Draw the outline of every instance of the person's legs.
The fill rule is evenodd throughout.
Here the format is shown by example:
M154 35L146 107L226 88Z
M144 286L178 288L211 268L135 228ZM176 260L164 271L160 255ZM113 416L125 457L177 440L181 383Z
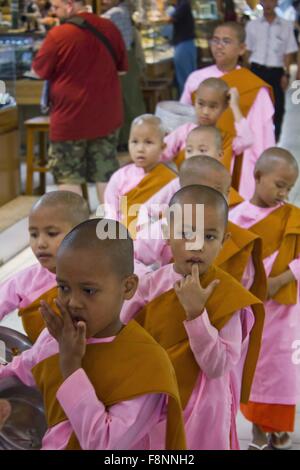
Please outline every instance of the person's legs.
M81 140L79 141L51 142L49 150L49 167L54 177L55 182L58 186L58 190L68 190L82 195L81 184L86 182L86 156L87 140Z
M278 68L278 70L274 69L271 71L264 68L257 67L256 65L251 65L251 71L254 73L270 85L272 86L274 95L274 106L275 110L273 119L275 128L275 133L276 143L279 139L285 110L285 95L284 91L281 86L281 79L284 73L283 69Z
M87 175L88 181L96 183L96 186L99 202L104 203L104 192L107 183L114 172L119 169L119 163L117 159L117 151L118 133L117 131L107 136L95 139L88 142L87 163Z
M197 68L197 52L196 47L193 40L185 41L175 46L174 61L176 78L180 96L182 92L186 81L186 80L190 74Z
M280 82L283 75L283 71L274 74L272 80L272 84L274 93L275 105L274 121L275 129L275 133L276 143L280 137L281 130L285 109L285 94L281 86Z

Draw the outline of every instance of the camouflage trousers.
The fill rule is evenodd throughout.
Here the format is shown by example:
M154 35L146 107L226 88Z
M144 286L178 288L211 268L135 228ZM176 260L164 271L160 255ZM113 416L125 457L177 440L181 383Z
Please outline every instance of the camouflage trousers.
M107 182L115 171L120 167L117 158L117 153L118 131L107 136L91 140L86 140L55 142L50 143L48 159L49 164L49 168L52 173L57 184L81 184L87 182Z

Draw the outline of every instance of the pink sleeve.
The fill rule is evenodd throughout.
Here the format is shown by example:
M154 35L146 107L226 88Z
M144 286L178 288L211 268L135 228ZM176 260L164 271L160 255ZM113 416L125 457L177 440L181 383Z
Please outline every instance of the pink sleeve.
M64 410L69 420L83 450L110 450L115 449L123 450L132 448L138 442L149 434L151 430L160 420L164 415L166 400L165 394L154 394L144 395L132 400L119 403L107 409L104 406L98 399L94 389L83 369L79 369L69 377L61 386L57 393L57 398Z
M247 119L248 124L254 136L255 136L251 150L255 155L255 162L264 150L275 145L275 137L273 119L274 111L274 107L268 91L266 88L261 88L257 95L255 100L248 114Z
M244 288L248 290L250 289L254 281L255 275L255 268L253 262L252 257L250 257L247 264L242 277L241 281L240 281Z
M20 289L20 285L16 276L14 276L1 284L0 289L0 320L4 319L4 316L13 311L14 309L19 308L22 301L22 294L21 296L22 289Z
M182 133L178 130L181 128L177 128L172 132L165 137L164 141L166 145L166 146L161 156L161 161L171 161L183 147L185 143L185 140Z
M104 195L105 213L105 217L115 220L120 220L120 198L121 194L120 187L120 179L121 175L118 171L112 175L106 187Z
M143 263L148 266L158 261L159 263L161 260L162 254L165 244L166 246L166 241L162 239L137 239L134 243L134 248L135 258Z
M187 104L192 104L192 94L193 90L191 88L191 74L187 79L184 86L184 89L180 98L180 103ZM200 83L200 80L199 81Z
M300 280L300 256L299 254L298 258L294 259L290 264L289 262L289 268L297 281L299 282Z
M253 134L249 125L247 121L248 120L244 118L239 122L235 122L236 136L233 140L232 145L233 152L235 155L239 155L244 152L244 150L252 145L254 141Z
M33 376L31 372L32 368L39 362L39 356L40 352L44 350L44 338L49 335L45 328L41 334L35 344L29 349L25 351L21 354L15 357L11 362L4 366L0 366L0 379L14 376L18 378L21 382L28 386L36 386L35 381Z
M241 354L242 334L242 330L240 316L240 312L235 313L223 328L219 331L211 324L207 313L205 309L203 314L193 320L183 322L188 335L192 351L197 362L202 371L210 378L216 378L221 376L228 372L238 363Z

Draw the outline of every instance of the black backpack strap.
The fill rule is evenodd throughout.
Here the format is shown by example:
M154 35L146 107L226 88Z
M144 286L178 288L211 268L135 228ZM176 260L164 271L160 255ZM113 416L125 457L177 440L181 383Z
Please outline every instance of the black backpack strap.
M107 37L90 23L80 16L74 16L65 21L65 23L67 23L72 24L82 29L86 29L88 30L96 36L102 44L104 44L107 49L110 53L115 63L116 67L118 67L118 60L116 54L116 53Z

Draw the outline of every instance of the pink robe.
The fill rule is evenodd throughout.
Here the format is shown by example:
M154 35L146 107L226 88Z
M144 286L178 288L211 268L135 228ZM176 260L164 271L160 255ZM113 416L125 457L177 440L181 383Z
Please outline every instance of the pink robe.
M253 145L244 151L243 168L240 183L239 192L244 199L250 199L254 192L255 184L253 176L255 163L264 150L275 145L275 139L273 119L274 107L268 92L267 88L261 88L257 95L255 100L246 118L250 129L255 137ZM216 67L216 64L196 71L191 74L186 81L183 93L181 97L180 102L187 104L192 104L192 94L198 87L201 82L206 79L212 77L220 78L224 73Z
M236 313L224 327L219 331L211 325L208 315L206 311L194 320L184 322L185 327L195 359L201 368L194 390L184 411L185 426L188 446L189 450L203 450L207 449L218 450L235 449L239 448L237 436L235 419L237 409L235 391L232 382L232 370L239 366L243 353L243 330L240 318L244 317L248 319L250 330L253 324L253 315L250 307ZM131 301L125 302L121 314L121 319L125 324L136 315L142 307L152 300L173 287L174 283L182 277L174 271L173 264L169 264L152 273L141 278L137 292ZM155 448L162 448L163 442L162 424L152 433L151 440Z
M79 369L66 379L57 392L57 398L66 415L69 419L50 428L44 434L42 450L61 450L65 449L72 433L74 431L83 450L150 450L150 442L149 435L151 430L165 415L166 396L162 394L154 394L144 395L129 401L121 402L106 409L96 396L95 391L89 379L83 369ZM12 362L5 366L0 366L0 380L5 377L16 376L25 384L29 386L35 386L35 381L31 371L34 366L48 357L59 353L58 344L55 339L50 336L47 329L44 329L33 347L14 358ZM114 337L108 338L89 338L86 343L112 342Z
M300 341L300 299L299 282L298 283L298 295L296 304L287 306L278 303L273 300L269 300L265 302L265 312L266 314L262 345L259 362L257 366L250 399L251 401L271 404L282 404L293 405L300 401L300 366L292 358L295 351L295 342ZM238 206L232 209L230 213L230 220L246 228L249 228L256 223L263 219L280 206L266 208L262 208L255 206L246 200ZM300 280L300 256L288 265L297 281ZM269 275L278 252L275 252L264 260L264 264L267 276Z
M181 150L185 149L186 145L186 141L189 134L193 129L197 127L197 124L193 123L187 123L182 125L165 137L164 141L166 146L162 154L161 161L168 161L172 160ZM250 129L247 121L244 117L240 122L235 122L236 137L232 140L232 147L233 155L239 155L252 146L254 141L254 136L251 129Z
M56 275L52 273L38 263L34 264L15 274L0 285L0 321L9 313L16 309L27 307L29 305L44 293L53 288L56 284Z

